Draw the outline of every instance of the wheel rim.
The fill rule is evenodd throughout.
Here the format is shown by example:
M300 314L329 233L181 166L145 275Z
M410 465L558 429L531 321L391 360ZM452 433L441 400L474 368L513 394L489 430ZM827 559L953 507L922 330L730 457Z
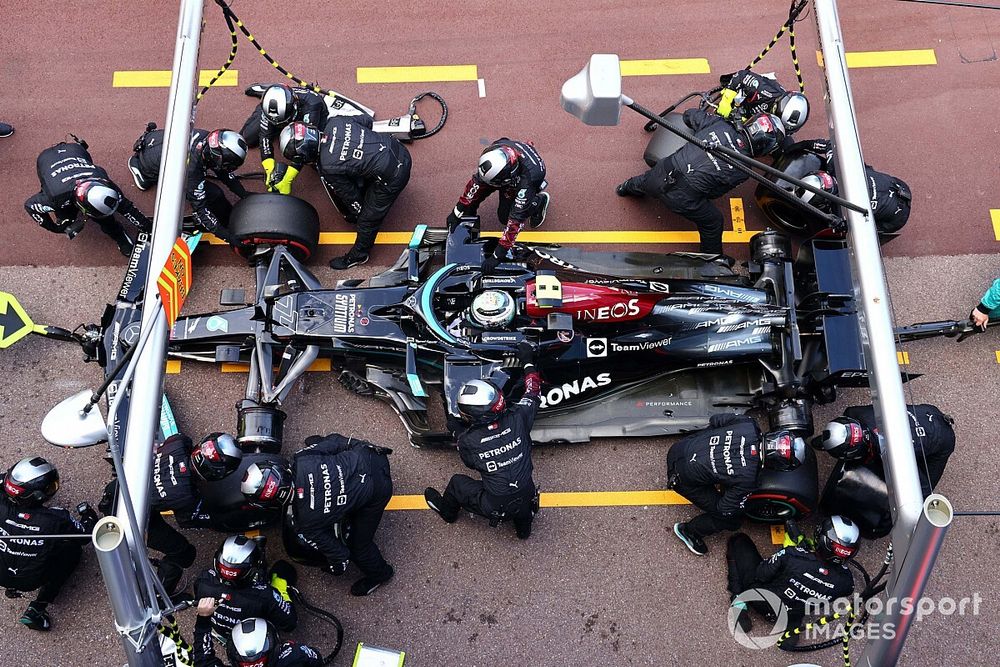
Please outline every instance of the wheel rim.
M798 510L790 503L785 501L774 499L769 499L754 504L747 509L747 515L754 520L764 522L782 522L787 519L792 518L798 514Z

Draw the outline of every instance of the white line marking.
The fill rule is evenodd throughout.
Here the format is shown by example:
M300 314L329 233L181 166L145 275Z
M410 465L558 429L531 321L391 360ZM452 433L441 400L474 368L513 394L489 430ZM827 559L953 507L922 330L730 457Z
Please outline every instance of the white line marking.
M479 78L477 81L478 85L479 98L484 98L486 95L485 82L483 78Z

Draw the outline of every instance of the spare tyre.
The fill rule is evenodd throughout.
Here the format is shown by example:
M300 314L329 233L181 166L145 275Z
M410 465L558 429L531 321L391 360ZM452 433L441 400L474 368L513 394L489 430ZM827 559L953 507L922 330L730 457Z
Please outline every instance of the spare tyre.
M659 160L674 153L688 143L685 139L662 127L657 125L648 143L644 153L644 160L652 168ZM689 134L693 131L683 123L683 113L671 112L661 117L668 125L682 130Z
M828 221L783 199L765 186L758 184L755 193L756 203L770 221L786 231L802 236L810 236L829 226ZM777 158L772 166L794 178L800 179L808 173L824 169L824 161L818 156L808 151L792 151ZM794 192L795 185L786 180L768 175L768 180L787 191Z
M319 238L319 220L317 212L311 204L294 196L268 193L251 195L243 199L234 206L230 217L229 230L233 237L235 250L245 258L249 258L259 246L286 246L297 260L306 261L317 251Z

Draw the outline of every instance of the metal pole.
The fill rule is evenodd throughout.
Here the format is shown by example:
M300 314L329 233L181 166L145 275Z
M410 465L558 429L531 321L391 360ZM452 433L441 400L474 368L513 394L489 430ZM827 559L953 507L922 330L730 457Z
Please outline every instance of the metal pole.
M108 590L110 602L118 629L133 639L146 627L149 613L142 604L127 544L125 540L125 525L115 517L109 516L104 518L96 525L92 535L92 540L100 569Z
M827 109L834 145L838 184L843 196L868 208L868 216L846 209L855 290L863 346L876 413L882 436L882 454L891 495L893 519L892 541L898 563L904 561L912 533L922 510L923 501L898 363L889 302L877 235L869 202L869 192L851 94L844 48L835 0L816 0L814 4L827 81ZM894 566L889 588L898 574Z
M158 298L157 279L179 234L183 209L186 165L197 79L199 44L203 11L203 0L181 0L171 82L168 98L164 145L151 239L150 268L145 285L141 335L149 335L148 343L137 357L124 451L124 475L131 499L119 495L118 527L127 543L131 558L110 557L101 565L118 628L131 629L140 620L133 614L141 610L143 627L148 634L155 631L152 609L152 593L138 581L141 567L147 560L144 533L148 510L148 493L153 451L152 444L160 413L163 375L168 331L166 320L160 309L150 307ZM123 636L123 644L130 667L160 667L163 663L160 651L139 650ZM125 504L130 500L136 521L135 531L129 523Z
M920 608L918 604L954 515L952 505L943 495L931 494L925 501L910 543L910 548L901 567L891 595L897 599L897 604L885 606L885 612L873 620L881 628L892 628L894 632L891 639L882 638L868 642L859 664L871 667L882 667L896 664L902 650L907 635L914 620L914 611ZM898 602L908 598L913 603L906 611Z
M920 597L944 534L943 530L917 529L918 524L934 526L941 516L928 517L922 495L896 352L888 293L869 198L869 192L854 109L836 0L815 0L814 8L823 57L827 88L826 101L839 185L843 197L868 207L867 215L845 209L849 230L849 244L861 335L876 416L881 432L880 444L890 496L893 521L891 540L896 555L888 580L887 595L898 600L903 596ZM910 617L901 619L894 639L874 638L867 642L861 664L883 667L895 664L910 626ZM946 499L937 495L935 508L947 507L948 524L952 516Z
M137 359L126 441L124 445L124 467L139 530L143 532L148 510L148 489L153 452L152 445L159 416L167 336L166 318L160 311L147 306L158 299L157 280L178 236L183 212L185 173L197 72L197 63L203 4L201 0L182 0L174 59L173 74L169 95L162 161L154 215L150 267L145 285L144 297L147 307L142 310L141 331L152 330L148 344ZM126 535L133 551L138 547L145 550L143 538L132 536L126 522ZM119 510L119 518L126 521L123 510Z

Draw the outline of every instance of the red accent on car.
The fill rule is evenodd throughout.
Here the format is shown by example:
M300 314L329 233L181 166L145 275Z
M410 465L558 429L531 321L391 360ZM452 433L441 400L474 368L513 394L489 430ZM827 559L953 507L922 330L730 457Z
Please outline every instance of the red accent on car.
M526 305L527 314L532 317L543 317L552 312L559 312L571 314L575 320L598 322L618 322L642 319L649 314L657 302L663 298L663 294L633 292L605 285L562 282L562 305L555 308L540 308L537 303L534 281L530 281L526 287L527 300Z

